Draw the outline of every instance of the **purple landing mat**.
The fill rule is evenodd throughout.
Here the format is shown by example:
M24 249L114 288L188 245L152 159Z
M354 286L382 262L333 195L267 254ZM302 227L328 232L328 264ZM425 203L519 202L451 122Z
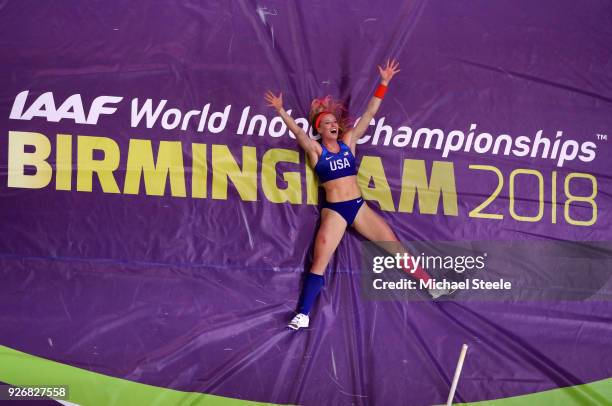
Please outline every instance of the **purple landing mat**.
M361 301L358 275L338 270L329 273L323 294L313 312L310 330L295 332L284 329L296 302L285 298L297 297L301 276L298 272L249 271L195 267L130 266L111 263L32 259L2 260L1 306L4 310L1 344L53 360L113 376L159 386L267 402L301 404L440 404L446 397L461 343L470 345L469 361L465 365L457 400L465 401L512 396L606 378L612 361L609 352L597 352L592 349L608 347L611 325L610 302L566 302L496 303Z

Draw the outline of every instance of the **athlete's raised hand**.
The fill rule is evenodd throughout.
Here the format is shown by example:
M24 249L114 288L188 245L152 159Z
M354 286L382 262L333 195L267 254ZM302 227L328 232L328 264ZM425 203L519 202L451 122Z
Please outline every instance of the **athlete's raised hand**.
M278 112L278 110L282 109L283 105L282 92L277 96L274 95L271 91L267 91L264 97L269 106L275 108Z
M391 80L394 75L400 72L399 66L399 62L395 59L388 59L385 67L384 68L378 65L378 69L381 77L381 82L386 85Z

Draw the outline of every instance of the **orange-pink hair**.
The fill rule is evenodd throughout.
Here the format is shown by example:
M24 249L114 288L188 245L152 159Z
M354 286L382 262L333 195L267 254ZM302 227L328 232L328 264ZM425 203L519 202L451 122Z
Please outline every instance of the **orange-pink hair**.
M321 98L316 98L312 101L309 116L309 122L311 122L313 134L317 135L317 125L320 120L317 120L324 114L332 114L336 117L341 133L345 131L349 123L346 114L346 109L341 101L335 100L329 95Z

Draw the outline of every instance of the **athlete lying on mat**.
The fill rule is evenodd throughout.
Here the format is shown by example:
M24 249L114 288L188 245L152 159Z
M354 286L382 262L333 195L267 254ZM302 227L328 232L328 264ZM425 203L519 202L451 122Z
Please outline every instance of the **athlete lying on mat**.
M309 117L314 134L321 134L320 143L310 138L295 122L283 108L282 92L277 96L269 91L264 96L270 107L274 107L287 126L295 135L299 145L306 153L325 190L326 197L321 212L321 220L315 241L313 262L310 271L306 276L296 315L290 322L289 327L295 330L308 327L310 310L324 283L323 275L330 259L345 232L347 226L351 226L366 238L372 241L394 242L394 253L403 253L407 252L384 219L370 208L364 201L357 181L355 155L357 141L364 135L372 119L378 110L390 81L399 71L398 61L389 60L384 68L378 66L381 81L365 112L355 127L347 129L346 123L342 118L343 106L329 96L312 101ZM421 267L410 270L410 275L417 279L428 280L429 276ZM430 289L429 293L434 299L449 292L448 291Z

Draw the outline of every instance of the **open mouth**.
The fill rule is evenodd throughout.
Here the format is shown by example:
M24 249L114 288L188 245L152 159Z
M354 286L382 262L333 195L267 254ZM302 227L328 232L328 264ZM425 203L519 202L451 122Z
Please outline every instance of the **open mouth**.
M338 132L338 129L334 128L330 130L330 133L335 134L339 133Z

